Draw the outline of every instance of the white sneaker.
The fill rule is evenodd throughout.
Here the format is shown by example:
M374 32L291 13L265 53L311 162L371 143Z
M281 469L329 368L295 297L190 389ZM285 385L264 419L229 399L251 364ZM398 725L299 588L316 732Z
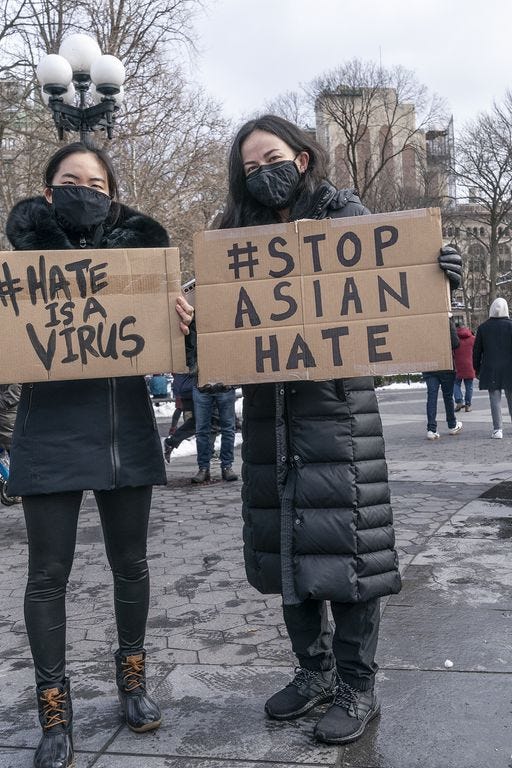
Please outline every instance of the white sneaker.
M455 435L459 433L463 429L463 425L460 421L456 423L455 427L448 429L448 433L451 435Z
M495 429L497 430L493 430L493 432L491 436L491 438L496 439L502 439L503 437L503 433L502 429Z
M440 438L440 434L436 431L437 432L432 431L428 430L430 431L427 431L427 439L430 440L435 440Z

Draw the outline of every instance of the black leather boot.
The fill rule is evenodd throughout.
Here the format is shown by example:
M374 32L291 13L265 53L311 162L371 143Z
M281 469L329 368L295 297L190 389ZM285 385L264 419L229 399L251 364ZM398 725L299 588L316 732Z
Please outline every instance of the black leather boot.
M43 734L35 753L33 762L34 768L71 768L75 765L72 736L72 707L70 695L69 679L65 678L64 684L48 689L37 689L37 696L39 715L39 720L43 730Z
M145 650L136 653L124 652L118 650L115 654L116 668L116 680L121 708L127 724L130 729L138 733L156 729L161 725L161 713L158 706L147 693L145 671Z

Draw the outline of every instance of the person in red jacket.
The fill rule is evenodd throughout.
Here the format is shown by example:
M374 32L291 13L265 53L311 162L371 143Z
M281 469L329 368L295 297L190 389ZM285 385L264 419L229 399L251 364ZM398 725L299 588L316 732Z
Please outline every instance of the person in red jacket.
M476 375L472 364L473 350L475 340L475 336L469 328L457 323L457 333L460 344L454 351L454 360L456 375L454 386L455 411L459 411L463 409L467 412L471 411L472 396L473 390L473 381ZM462 392L462 382L464 382L465 394L464 399Z

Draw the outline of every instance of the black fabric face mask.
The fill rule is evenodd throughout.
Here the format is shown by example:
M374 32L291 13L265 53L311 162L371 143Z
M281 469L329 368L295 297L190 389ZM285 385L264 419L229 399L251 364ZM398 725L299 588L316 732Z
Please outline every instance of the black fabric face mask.
M111 205L111 197L94 189L86 186L65 185L61 186L52 186L52 204L56 219L63 229L76 232L90 231L105 221Z
M261 166L246 177L247 189L251 196L264 206L278 210L287 208L292 200L300 180L300 173L293 159Z

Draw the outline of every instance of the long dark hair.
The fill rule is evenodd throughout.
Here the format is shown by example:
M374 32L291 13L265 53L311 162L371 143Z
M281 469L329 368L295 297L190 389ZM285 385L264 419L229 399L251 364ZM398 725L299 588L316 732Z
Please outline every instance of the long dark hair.
M239 130L231 147L229 159L229 192L225 210L220 223L220 228L228 228L253 225L268 224L280 221L277 212L258 203L247 191L246 178L241 152L242 144L254 130L261 130L276 135L282 140L296 153L307 152L309 156L308 166L300 181L291 210L291 219L299 218L307 212L311 198L321 182L327 178L328 157L324 149L306 132L290 121L275 115L265 114L244 124Z
M118 200L118 186L114 169L110 158L105 151L91 144L87 144L82 142L75 142L66 145L58 149L50 158L47 163L43 176L43 180L46 186L51 186L53 179L58 171L59 167L63 160L75 153L89 153L94 154L106 172L109 190L109 194L113 200Z

